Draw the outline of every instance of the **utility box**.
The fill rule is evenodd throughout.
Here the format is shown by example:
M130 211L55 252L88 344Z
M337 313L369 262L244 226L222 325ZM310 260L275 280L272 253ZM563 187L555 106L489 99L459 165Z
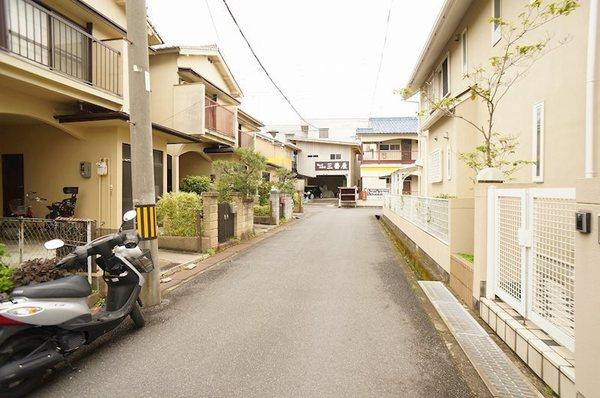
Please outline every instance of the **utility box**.
M341 207L356 207L357 203L358 195L358 187L338 187L338 197L339 201L338 206Z

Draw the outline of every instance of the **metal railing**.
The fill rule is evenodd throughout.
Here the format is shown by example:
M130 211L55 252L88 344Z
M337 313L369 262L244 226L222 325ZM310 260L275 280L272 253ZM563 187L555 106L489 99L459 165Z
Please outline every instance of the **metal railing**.
M418 151L411 151L393 150L385 151L365 150L362 158L364 162L365 161L388 161L392 160L397 161L401 163L412 163L416 161L418 157Z
M68 76L120 96L122 92L122 64L120 52L112 48L95 38L80 27L51 11L29 0L0 0L0 47L20 56Z
M206 96L205 113L205 127L210 130L232 137L235 137L235 124L234 122L235 116L234 112L227 107L219 104Z
M428 233L446 244L449 244L449 201L445 199L441 199L406 195L398 195L388 194L384 196L384 206L401 217L414 224L424 231Z
M67 252L76 246L85 244L92 240L93 227L94 221L85 219L59 219L53 220L36 218L9 217L0 219L0 243L5 245L8 256L1 261L12 266L16 266L26 261L38 258L55 258L55 251L50 251L44 248L44 242L53 239L60 239L64 241Z

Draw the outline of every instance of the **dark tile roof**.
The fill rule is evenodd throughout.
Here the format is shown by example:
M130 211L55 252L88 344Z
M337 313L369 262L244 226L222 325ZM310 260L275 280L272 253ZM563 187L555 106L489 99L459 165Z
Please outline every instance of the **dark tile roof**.
M368 128L358 128L357 133L362 134L366 134L373 133L371 134L406 133L417 133L418 125L418 117L379 117L377 118L369 118Z

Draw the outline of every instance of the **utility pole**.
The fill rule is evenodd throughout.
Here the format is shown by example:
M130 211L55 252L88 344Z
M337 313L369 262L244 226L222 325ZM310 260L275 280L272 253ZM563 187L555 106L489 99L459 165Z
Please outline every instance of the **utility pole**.
M131 153L132 183L133 202L138 210L138 217L136 221L139 231L141 226L153 224L155 230L155 194L152 128L150 114L150 89L146 5L145 0L126 0L127 36L129 43L128 53ZM154 233L149 239L140 241L140 248L145 249L150 249L155 268L151 273L146 275L146 282L142 290L142 300L145 305L156 305L160 303L160 271L158 255L158 243ZM140 217L141 213L148 217Z

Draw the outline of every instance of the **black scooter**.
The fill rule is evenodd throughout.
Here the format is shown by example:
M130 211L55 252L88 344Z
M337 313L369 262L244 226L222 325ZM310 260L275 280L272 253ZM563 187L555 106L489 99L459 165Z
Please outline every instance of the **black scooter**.
M118 326L125 318L131 317L136 327L141 328L145 323L140 308L139 294L145 279L143 274L152 271L154 267L149 250L143 251L138 247L139 237L134 229L101 237L77 249L57 262L57 267L70 270L86 268L88 256L98 256L95 261L104 272L104 279L108 287L105 310L92 316L86 300L92 291L86 277L75 275L48 282L16 288L12 291L10 298L0 302L0 397L19 397L25 395L39 384L48 370L68 359L71 354ZM50 250L56 250L65 244L57 239L46 242L45 247ZM135 219L135 210L124 214L124 222Z

